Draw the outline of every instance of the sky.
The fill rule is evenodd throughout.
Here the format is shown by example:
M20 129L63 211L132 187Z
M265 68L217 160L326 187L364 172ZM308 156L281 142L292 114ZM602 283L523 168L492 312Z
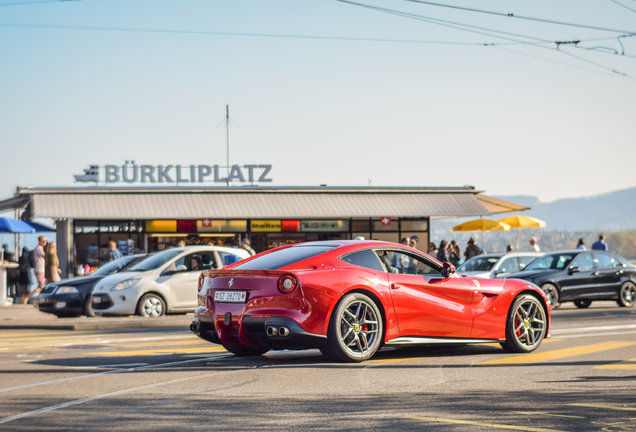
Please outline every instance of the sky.
M636 186L634 167L636 152L636 35L636 4L636 0L505 0L457 0L432 3L403 0L156 0L86 0L76 1L0 0L0 200L12 197L17 186L77 186L72 177L92 165L122 165L131 159L140 165L192 164L227 165L226 105L230 113L229 164L272 164L269 186L472 186L496 196L529 195L546 202L567 198L592 196Z

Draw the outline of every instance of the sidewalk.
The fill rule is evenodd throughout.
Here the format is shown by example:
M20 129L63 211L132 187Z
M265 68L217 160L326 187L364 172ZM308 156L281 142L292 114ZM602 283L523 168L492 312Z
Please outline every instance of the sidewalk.
M13 305L0 306L0 329L38 329L61 330L93 330L139 328L148 327L182 327L187 331L192 320L193 313L175 315L171 315L154 318L143 318L138 316L116 317L89 317L83 316L71 318L59 318L52 314L40 312L34 305L13 304Z

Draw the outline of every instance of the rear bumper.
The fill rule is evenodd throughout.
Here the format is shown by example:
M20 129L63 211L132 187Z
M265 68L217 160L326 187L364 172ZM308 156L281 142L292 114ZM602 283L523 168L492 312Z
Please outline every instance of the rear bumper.
M281 349L300 349L319 348L325 345L327 341L327 336L312 334L304 330L302 326L289 317L275 316L238 316L228 313L215 317L206 308L200 307L195 311L193 321L190 327L191 331L201 338L214 343L230 345L241 345L254 348Z

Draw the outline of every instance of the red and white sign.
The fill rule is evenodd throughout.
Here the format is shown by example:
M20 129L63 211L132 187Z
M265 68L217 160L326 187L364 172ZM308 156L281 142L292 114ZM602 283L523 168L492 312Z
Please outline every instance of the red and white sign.
M211 220L209 219L204 219L203 221L202 219L202 223L201 221L203 227L210 227L211 225Z
M391 218L387 217L385 217L381 219L381 223L383 226L387 226L391 225Z

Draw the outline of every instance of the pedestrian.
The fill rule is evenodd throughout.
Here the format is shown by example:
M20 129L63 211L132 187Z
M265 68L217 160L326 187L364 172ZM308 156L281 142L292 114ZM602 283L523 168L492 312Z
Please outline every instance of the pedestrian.
M461 259L460 251L458 246L453 239L450 244L450 248L449 259L451 263L452 264L456 267L458 267Z
M61 280L60 276L61 270L59 267L59 260L57 255L57 251L56 242L51 242L48 246L45 257L45 279L47 284L53 282L57 282Z
M427 250L428 255L435 257L436 257L437 253L437 247L434 242L429 242L428 247L428 252Z
M596 242L594 242L591 248L593 250L599 250L606 251L608 250L608 246L606 242L605 241L605 237L602 233L601 235L600 233L599 238Z
M576 248L577 249L582 250L586 250L585 242L583 238L580 238L578 241Z
M509 253L514 251L514 247L511 245L507 245L506 249L506 253Z
M37 283L37 287L33 291L22 298L22 303L26 306L30 298L36 294L40 292L45 285L45 253L44 248L47 244L47 240L46 236L42 235L38 237L38 244L32 252L35 263L34 272Z
M417 249L417 244L419 240L419 237L415 235L414 235L409 238L409 246L415 249Z
M535 237L530 237L529 242L529 250L535 252L540 252L540 248L537 243Z
M6 269L7 297L16 298L18 297L19 287L19 267L10 267ZM3 251L4 261L11 263L18 263L14 253L9 251L9 247L8 244L3 244Z
M22 248L22 253L20 257L18 262L19 278L19 289L18 294L21 298L29 294L29 289L30 281L29 274L31 269L29 265L29 256L31 252L26 246Z
M252 256L253 256L257 253L251 247L251 243L249 239L245 238L244 238L241 243L240 247L244 249Z
M479 248L475 243L476 243L474 237L470 237L470 238L467 243L468 245L464 253L465 259L466 261L471 258L473 257L481 254L481 252Z
M448 253L447 244L446 240L442 240L440 243L436 258L437 258L437 260L443 263L445 262L449 262L449 258Z
M391 266L399 270L400 273L406 273L409 266L409 257L405 254L399 253L395 253L391 262ZM401 241L402 245L409 246L411 242L410 238L404 237Z
M110 241L109 244L109 250L107 256L107 262L113 261L117 259L122 258L123 256L121 252L117 247L117 243L114 241Z

